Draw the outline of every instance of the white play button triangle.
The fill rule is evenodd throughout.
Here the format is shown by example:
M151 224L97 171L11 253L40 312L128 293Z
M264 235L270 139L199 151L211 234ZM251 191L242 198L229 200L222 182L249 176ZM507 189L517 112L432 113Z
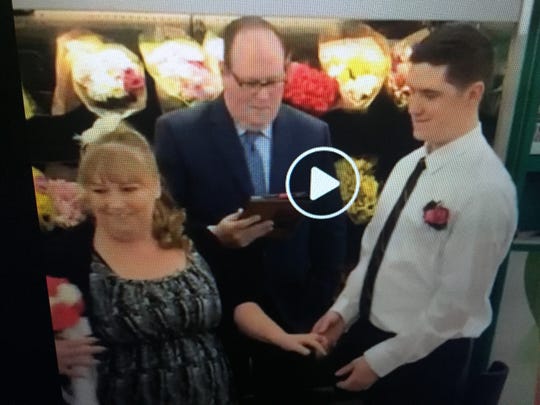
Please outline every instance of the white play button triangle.
M336 179L316 167L311 167L310 184L310 199L315 200L333 190L339 186L340 182Z

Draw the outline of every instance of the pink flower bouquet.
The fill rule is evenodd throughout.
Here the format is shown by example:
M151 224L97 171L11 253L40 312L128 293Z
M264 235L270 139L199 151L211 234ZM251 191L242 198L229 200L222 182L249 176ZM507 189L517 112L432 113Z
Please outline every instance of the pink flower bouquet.
M77 183L68 181L61 179L49 179L38 169L32 168L37 209L39 221L42 228L46 230L50 230L56 226L65 228L76 225L86 218L83 211L80 196L80 189Z
M216 55L203 45L187 36L163 40L154 38L150 36L141 36L139 43L140 50L147 70L156 83L156 91L163 111L168 111L176 108L189 106L193 103L213 99L219 96L222 90L222 82L219 67L219 61ZM219 41L220 38L213 38Z

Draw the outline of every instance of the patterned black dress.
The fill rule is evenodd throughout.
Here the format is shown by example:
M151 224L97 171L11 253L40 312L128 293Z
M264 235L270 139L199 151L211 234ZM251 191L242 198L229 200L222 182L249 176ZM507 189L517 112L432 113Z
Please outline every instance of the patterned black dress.
M220 321L221 309L217 288L205 261L196 252L190 265L184 270L154 280L135 280L122 278L116 275L99 255L94 252L91 266L90 281L90 290L92 298L92 326L95 334L108 349L99 357L98 372L98 396L100 403L108 405L164 404L206 405L231 403L231 380L228 364L221 345L215 334L215 329Z

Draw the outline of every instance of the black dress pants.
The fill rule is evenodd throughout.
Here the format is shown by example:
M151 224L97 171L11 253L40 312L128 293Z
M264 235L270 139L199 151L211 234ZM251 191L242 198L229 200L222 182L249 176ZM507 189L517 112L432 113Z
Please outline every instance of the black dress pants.
M440 346L427 356L415 362L401 366L379 380L367 390L354 394L337 389L337 395L345 397L356 397L362 400L364 404L383 405L397 404L404 405L458 405L464 392L473 339L467 338L449 340ZM327 364L323 368L337 370L363 354L366 350L379 343L396 335L379 329L367 321L358 320L340 340L331 354L323 361Z
M253 347L252 363L253 379L254 403L258 405L296 405L300 404L321 405L328 403L313 392L313 387L317 385L320 381L322 363L313 355L304 356L295 352L284 351L278 347L272 345L256 342Z

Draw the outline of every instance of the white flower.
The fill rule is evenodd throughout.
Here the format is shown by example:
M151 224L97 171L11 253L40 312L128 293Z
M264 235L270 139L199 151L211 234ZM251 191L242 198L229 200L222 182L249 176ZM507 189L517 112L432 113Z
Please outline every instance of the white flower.
M362 97L370 95L375 90L376 90L379 84L379 80L376 76L372 75L362 75L353 80L348 81L342 85L342 91L348 94L352 98L356 100L361 100Z
M74 79L85 87L89 97L98 101L105 101L109 98L120 98L127 95L124 86L122 72L129 68L138 70L137 65L122 51L118 49L105 49L97 52L80 52L75 60L72 70Z
M89 128L84 131L80 135L76 135L74 138L80 141L82 145L93 142L97 140L102 136L107 133L114 131L118 126L122 120L122 116L118 114L111 114L98 118L94 123L91 128Z
M205 39L203 46L206 52L217 60L222 62L224 59L224 43L223 39L218 37L213 37L215 38Z
M147 55L147 61L152 64L158 64L167 61L175 60L204 61L204 55L199 45L186 42L187 43L182 43L175 41L165 41L163 44L157 47Z
M203 63L205 59L204 53L199 45L188 43L181 43L174 41L167 41L150 52L147 57L147 63L154 65L159 75L163 77L181 77L188 78L192 76L192 70L188 62L199 62Z
M103 71L95 71L89 78L86 88L89 97L98 101L106 101L110 97L120 98L128 94L127 93L124 88L123 81L120 75L115 76Z
M82 299L82 295L79 289L72 284L68 283L63 283L58 286L57 291L57 302L62 303L69 305L74 305Z

